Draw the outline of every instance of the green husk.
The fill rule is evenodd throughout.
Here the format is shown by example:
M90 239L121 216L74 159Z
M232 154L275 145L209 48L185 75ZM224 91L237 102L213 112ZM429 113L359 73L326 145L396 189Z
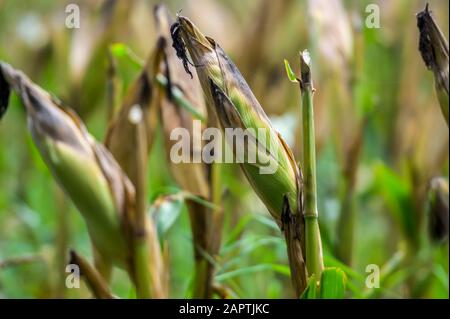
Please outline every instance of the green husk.
M79 118L71 111L63 108L60 103L33 83L22 73L17 71L7 64L0 62L0 69L2 76L13 90L21 97L26 109L29 129L41 155L55 178L73 202L85 219L88 230L95 247L104 258L123 268L128 267L129 252L127 239L123 232L123 221L127 213L126 209L134 195L133 187L109 152L90 135Z
M195 65L202 87L207 99L207 105L211 108L210 113L217 114L222 128L226 127L258 130L264 128L267 132L266 141L271 144L267 145L268 156L265 152L258 152L259 163L243 163L242 168L248 176L249 182L253 185L275 219L280 222L284 194L287 194L291 202L291 207L297 207L297 179L299 175L292 153L280 136L272 127L267 116L249 88L239 71L229 59L223 50L213 39L206 37L185 17L178 17L183 38ZM277 160L278 170L270 177L271 183L266 182L267 177L258 173L262 163L269 156ZM222 93L225 98L222 106L216 104L221 97L216 97ZM258 146L256 138L250 142ZM280 196L273 196L274 191ZM270 153L274 149L274 153Z

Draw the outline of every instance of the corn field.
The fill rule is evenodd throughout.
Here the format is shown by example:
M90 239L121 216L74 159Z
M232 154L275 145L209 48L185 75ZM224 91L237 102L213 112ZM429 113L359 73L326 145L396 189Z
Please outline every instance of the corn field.
M399 299L408 298L440 299L449 297L449 127L448 0L394 0L290 0L276 1L154 0L0 1L0 298L240 299L249 298L290 299Z

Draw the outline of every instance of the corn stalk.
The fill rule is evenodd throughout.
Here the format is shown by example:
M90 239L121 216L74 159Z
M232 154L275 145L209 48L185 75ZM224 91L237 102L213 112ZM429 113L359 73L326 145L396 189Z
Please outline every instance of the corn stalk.
M301 75L300 84L302 99L302 118L303 158L304 180L305 207L303 213L305 220L305 243L306 263L309 275L315 274L318 279L324 269L322 251L322 246L318 220L317 195L316 166L315 137L314 126L313 95L314 88L313 88L310 64L310 57L308 52L304 51L300 55Z

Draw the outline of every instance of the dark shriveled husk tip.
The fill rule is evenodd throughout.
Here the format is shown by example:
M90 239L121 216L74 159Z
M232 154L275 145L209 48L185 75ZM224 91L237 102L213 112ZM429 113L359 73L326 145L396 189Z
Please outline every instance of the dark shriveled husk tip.
M287 195L284 195L283 198L283 203L281 215L281 231L284 231L285 229L285 225L289 223L291 220L291 211L289 201Z
M152 86L148 77L147 71L146 73L145 71L141 73L141 81L140 96L140 100L144 105L148 105L152 98Z
M175 49L177 57L182 61L184 69L190 76L192 80L193 76L189 69L189 65L190 63L188 59L187 52L186 48L181 36L181 27L178 17L177 20L170 28L170 31L173 43L172 42L172 47Z
M8 107L8 106L10 91L10 87L3 74L2 65L0 61L0 121L6 112Z
M435 58L427 25L427 19L430 19L430 13L429 8L427 3L424 11L419 12L417 15L417 26L419 29L420 34L419 43L419 50L421 54L423 60L427 68L431 69L433 66Z
M448 43L434 19L427 3L424 10L420 12L416 15L417 19L417 26L419 30L419 50L424 61L428 69L439 67L439 57L443 55L447 55L447 64L448 62Z
M75 265L79 266L78 264L78 260L79 258L75 250L71 249L70 249L69 253L69 257L68 264L71 265ZM83 276L82 270L80 266L79 268L79 272L80 276Z

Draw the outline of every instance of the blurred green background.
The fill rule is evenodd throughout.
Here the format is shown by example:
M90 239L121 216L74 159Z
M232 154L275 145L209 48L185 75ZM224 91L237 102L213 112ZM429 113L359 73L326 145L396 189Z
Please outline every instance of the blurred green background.
M306 48L311 52L315 89L315 112L318 171L319 212L326 266L340 266L347 274L347 295L352 298L448 298L448 237L439 243L429 239L426 203L428 186L431 178L437 176L448 177L448 128L441 114L435 92L432 73L427 70L417 49L419 37L415 15L426 6L423 0L367 1L349 1L263 0L245 1L182 0L164 2L174 14L179 10L219 43L235 62L273 123L300 159L299 116L299 89L286 78L283 59L287 59L298 72L298 52ZM75 109L97 140L103 140L107 123L107 50L112 43L124 43L144 59L156 43L152 10L157 1L144 0L124 1L26 1L0 0L0 59L25 72L35 82ZM65 289L67 250L72 247L85 256L91 256L90 243L83 220L56 184L34 146L26 126L25 112L17 97L12 95L10 108L0 124L0 298L89 297L87 289ZM230 289L232 297L261 298L293 298L283 236L236 166L228 165L224 177L230 194L225 203L226 219L216 281ZM167 219L173 219L163 237L167 242L170 258L170 297L180 298L189 296L193 262L189 221L184 207L174 208ZM149 171L149 201L177 187L168 171L159 130L151 155ZM351 266L343 265L338 241L339 225L353 223L355 235ZM427 1L444 33L448 37L448 0ZM116 270L113 279L113 292L122 298L133 297L133 290L125 273ZM70 3L77 3L81 10L81 29L66 29L66 5ZM124 89L139 72L127 61L118 61L119 73ZM370 289L365 286L368 264L378 265L381 270L380 288ZM373 2L380 10L380 28L367 28L365 7ZM355 217L342 217L343 210L352 210Z

